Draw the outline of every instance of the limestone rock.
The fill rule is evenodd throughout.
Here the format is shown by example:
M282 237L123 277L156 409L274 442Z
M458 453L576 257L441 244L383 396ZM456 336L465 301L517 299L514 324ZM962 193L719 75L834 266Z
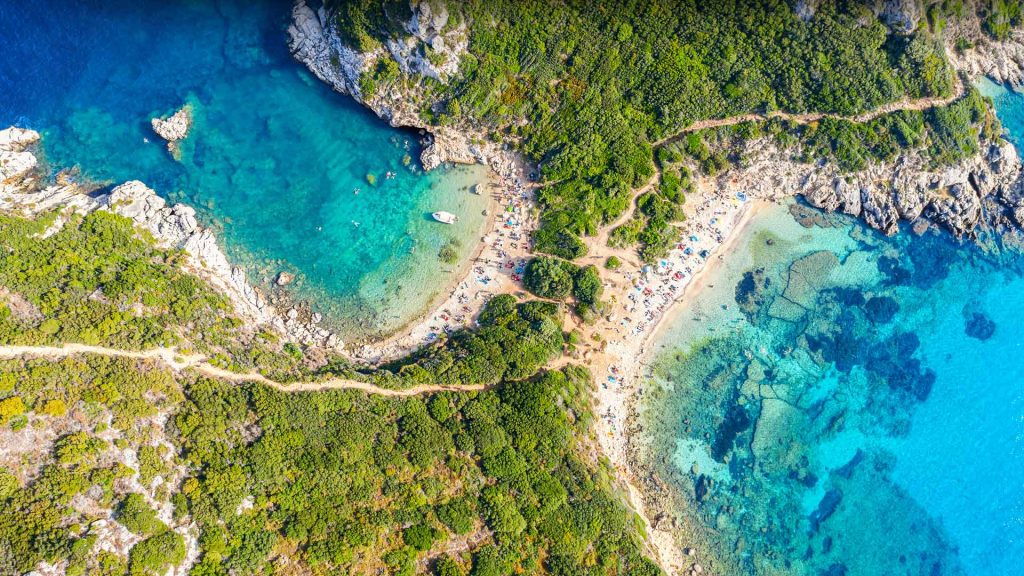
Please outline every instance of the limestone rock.
M36 168L37 164L36 157L26 149L40 140L39 134L33 131L13 127L0 131L0 191L7 193L12 193L23 187Z
M28 147L39 142L40 136L36 131L14 127L10 127L0 131L0 151L17 152L23 151Z
M922 10L918 0L881 0L878 10L878 15L880 19L894 31L901 34L910 34L916 29L922 14Z
M185 139L188 135L193 123L193 111L191 105L185 105L171 116L165 119L161 118L153 118L151 121L152 128L160 137L170 142L175 142Z
M286 271L281 271L277 276L275 282L276 286L285 286L291 284L295 278L294 274L292 274Z
M812 19L817 10L817 0L797 0L794 9L796 16L805 22Z
M329 26L326 11L322 8L317 12L310 8L304 0L298 0L293 7L292 23L288 26L289 46L294 57L304 63L320 79L341 93L349 94L361 101L359 82L360 75L367 66L367 57L344 45L336 34L329 34L326 28Z
M167 118L155 118L151 119L151 124L154 132L166 141L168 150L176 160L180 160L181 155L179 142L187 138L193 123L193 110L191 105L186 105Z
M842 212L862 219L869 225L887 234L897 233L901 220L914 223L923 218L947 230L957 237L975 237L977 227L984 225L1017 228L1024 222L1024 185L1019 157L1013 146L1004 141L988 145L984 152L945 169L933 170L926 158L915 152L905 153L892 162L871 165L859 172L844 175L832 164L816 165L794 162L792 152L780 152L767 139L748 143L742 155L747 161L743 168L729 171L717 178L717 186L726 197L742 192L754 197L775 198L791 194L801 195L811 205L829 212Z
M987 76L998 82L1008 85L1017 90L1024 86L1024 31L1012 30L1009 39L998 42L985 37L976 38L976 46L961 53L957 51L948 51L948 56L956 69L964 71L971 77Z

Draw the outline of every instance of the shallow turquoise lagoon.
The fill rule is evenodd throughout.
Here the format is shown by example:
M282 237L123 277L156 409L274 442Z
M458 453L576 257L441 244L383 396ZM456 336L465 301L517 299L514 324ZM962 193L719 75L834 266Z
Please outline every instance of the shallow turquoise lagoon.
M772 207L756 219L724 266L707 279L709 286L659 336L640 417L654 446L652 464L676 489L696 540L711 543L703 556L723 573L862 575L1024 574L1024 349L1024 279L1020 255L993 256L937 233L885 238L848 219L805 213L804 218L828 225L804 228L785 207Z
M421 310L459 267L440 263L439 248L453 241L464 263L478 240L487 199L468 193L468 187L486 176L483 167L450 169L424 174L418 169L419 135L392 129L347 97L333 93L288 55L285 33L292 2L76 0L0 2L0 125L18 124L44 132L46 156L54 169L78 165L82 178L107 183L140 179L169 199L195 206L206 223L216 229L230 260L247 268L251 281L270 290L273 278L282 270L298 274L287 295L308 300L349 338L394 330ZM170 113L187 102L195 107L196 124L177 163L149 127L150 117ZM462 217L454 227L433 223L428 214L440 209Z
M845 575L1024 575L1024 255L955 242L943 233L882 237L853 221L789 206L770 208L745 232L736 250L674 322L659 334L649 370L647 393L640 406L645 433L652 442L651 465L677 489L681 513L695 540L709 543L703 557L722 573ZM993 99L1011 142L1024 143L1024 97L986 80L980 89Z

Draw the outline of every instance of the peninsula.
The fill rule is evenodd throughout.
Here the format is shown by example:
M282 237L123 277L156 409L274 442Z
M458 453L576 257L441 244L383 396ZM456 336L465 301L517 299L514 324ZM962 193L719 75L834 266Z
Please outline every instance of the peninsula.
M783 207L805 227L837 226L828 214L844 215L881 234L956 239L982 254L1014 254L1024 237L1024 183L1019 155L977 84L984 76L1012 88L1024 84L1024 15L1016 2L778 2L618 5L499 1L482 3L328 0L317 6L296 0L276 41L289 48L299 78L314 77L401 131L394 144L408 151L410 133L425 141L418 161L406 158L410 178L458 164L482 164L490 173L476 189L487 201L479 239L449 277L438 277L429 310L380 338L355 338L331 328L317 299L290 296L304 271L282 266L262 281L239 263L221 235L232 222L203 220L194 205L135 180L103 187L47 159L48 141L63 134L17 126L0 131L0 501L0 574L587 574L674 575L799 573L833 548L790 558L734 539L722 546L699 535L728 532L746 511L685 506L714 498L715 487L694 463L692 496L650 462L674 457L646 434L638 409L650 386L655 342L712 283L762 213ZM200 92L171 114L137 119L164 140L175 161L201 173L222 168L205 138L220 146ZM812 531L836 513L843 496L832 488L792 523L811 522ZM752 424L741 410L714 415L728 446ZM976 336L995 333L983 313L964 307ZM381 193L376 173L351 195ZM933 564L932 574L962 574L951 561ZM828 560L830 575L848 574L847 562ZM730 465L715 446L707 457L725 470ZM842 364L818 349L817 366ZM272 173L277 159L250 159ZM414 252L403 239L389 250Z

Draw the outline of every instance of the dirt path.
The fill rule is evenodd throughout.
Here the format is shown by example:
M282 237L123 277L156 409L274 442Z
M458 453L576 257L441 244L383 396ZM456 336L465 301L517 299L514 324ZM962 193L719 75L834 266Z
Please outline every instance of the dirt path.
M868 122L883 115L899 111L920 111L949 104L960 98L965 93L962 81L956 76L953 94L947 97L929 97L914 99L905 98L885 104L867 112L852 116L830 113L812 113L798 114L775 111L765 114L747 114L721 119L711 119L698 121L653 143L655 149L685 134L711 128L730 126L746 122L780 119L800 124L807 124L825 119L844 120L856 123Z
M0 346L0 358L35 357L58 359L81 354L90 354L104 356L158 361L177 371L190 369L208 377L234 382L257 382L284 392L294 392L336 390L357 390L371 394L392 397L405 397L449 391L484 391L489 386L477 385L451 386L447 385L420 385L405 389L388 389L364 382L339 378L322 381L283 383L272 380L258 373L237 373L211 365L204 355L182 355L172 348L155 348L143 351L134 351L72 343L61 346Z

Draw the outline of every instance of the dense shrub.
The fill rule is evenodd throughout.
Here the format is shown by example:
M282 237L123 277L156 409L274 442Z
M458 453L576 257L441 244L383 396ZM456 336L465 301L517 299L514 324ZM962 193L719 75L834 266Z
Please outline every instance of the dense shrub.
M891 33L858 2L817 2L813 17L802 21L789 1L770 0L681 3L664 0L642 3L563 2L498 0L447 5L450 23L465 23L469 37L469 53L462 60L459 75L445 84L427 82L422 110L444 109L445 121L466 122L515 142L533 160L541 163L545 185L538 195L545 212L535 238L537 250L573 260L586 251L578 236L591 234L629 208L629 191L646 183L654 173L652 142L697 120L768 111L859 113L900 98L950 94L953 81L936 34L947 11L933 11L931 29L925 26L906 37ZM378 46L387 38L401 35L408 8L386 3L329 1L344 36L360 50ZM997 34L1020 17L1016 0L988 0L987 29ZM693 151L706 171L720 171L729 165L728 157L701 148L697 139ZM648 254L659 252L670 230L661 224L648 233Z

